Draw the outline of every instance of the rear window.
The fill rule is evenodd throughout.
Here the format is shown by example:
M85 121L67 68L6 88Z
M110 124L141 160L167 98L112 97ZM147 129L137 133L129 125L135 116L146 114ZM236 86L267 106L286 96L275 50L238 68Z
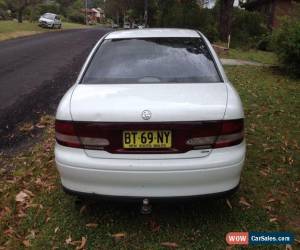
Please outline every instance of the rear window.
M105 40L98 49L86 71L81 83L92 84L115 83L209 83L220 82L221 80L211 55L203 39L199 38L140 38L136 39L119 39Z

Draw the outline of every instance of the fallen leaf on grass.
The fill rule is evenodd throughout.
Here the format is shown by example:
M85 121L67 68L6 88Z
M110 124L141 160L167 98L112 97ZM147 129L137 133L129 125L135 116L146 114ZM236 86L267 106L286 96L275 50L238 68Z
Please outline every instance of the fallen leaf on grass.
M268 173L266 171L262 170L259 171L261 175L266 177L267 175L268 177Z
M43 209L43 205L42 204L38 204L35 203L31 204L27 204L25 208L36 208Z
M54 231L55 235L59 230L59 227L56 227Z
M226 203L231 210L232 210L232 206L229 200L227 199L226 198Z
M95 228L99 225L95 223L89 223L85 225L87 226L85 227L90 228Z
M271 203L277 201L273 198L270 198L267 202L267 203Z
M24 189L23 192L32 197L34 197L34 194L30 191L26 189Z
M34 126L30 123L26 123L18 129L20 130L18 131L24 132L28 132L33 130L34 128Z
M174 242L162 242L161 245L165 247L172 248L177 248L178 246L178 244Z
M244 197L241 197L239 203L247 207L248 208L252 207L250 206L252 205L248 202L246 200Z
M10 208L6 206L5 208L4 206L4 210L8 213L11 213L11 209Z
M152 232L159 232L160 231L160 227L159 223L158 223L153 219L152 218L149 222L149 225Z
M275 217L272 218L268 221L273 222L277 222L279 220Z
M70 243L71 245L72 239L70 235L69 236L65 241L65 243L69 245Z
M39 123L35 125L36 127L41 129L46 127L47 126L40 124L42 123Z
M25 240L22 242L25 247L30 247L31 246L29 240Z
M87 208L87 206L85 205L83 205L80 210L79 213L82 214Z
M31 230L30 234L25 237L25 239L30 240L35 239L36 235L35 231L33 230Z
M82 237L81 243L80 246L76 247L76 250L81 250L85 248L83 247L85 247L87 242L87 238L86 237Z
M289 166L293 165L294 161L291 155L287 160L289 165L291 165Z
M27 216L26 212L25 214L23 210L19 210L17 215L19 218L23 218Z
M12 237L15 232L10 226L9 228L4 231L4 235L9 236L7 237Z
M125 238L126 237L126 233L120 232L122 233L117 233L112 235L112 237L116 240L120 240Z
M28 194L23 191L20 191L16 196L16 201L22 203L24 203L27 197L28 198L29 197Z
M270 212L274 209L270 206L264 206L264 208L268 211Z

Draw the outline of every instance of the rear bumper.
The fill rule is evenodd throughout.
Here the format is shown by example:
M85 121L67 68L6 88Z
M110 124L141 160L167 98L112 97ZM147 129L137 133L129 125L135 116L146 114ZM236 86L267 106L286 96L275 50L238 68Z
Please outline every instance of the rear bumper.
M149 197L151 198L151 202L168 201L172 202L177 201L192 201L196 199L201 199L222 198L227 198L232 195L239 189L240 183L237 186L232 189L222 192L207 194L200 195L184 196L180 196L158 197ZM146 197L125 196L121 196L101 195L93 193L87 193L71 190L63 186L62 187L64 192L67 194L79 197L79 198L88 199L92 199L110 201L136 201L141 202Z
M125 197L157 197L175 197L198 196L220 193L229 191L237 187L239 183L245 155L245 144L244 142L239 145L225 149L216 149L208 156L202 158L186 159L145 160L119 159L103 159L88 157L83 150L77 149L72 149L57 145L55 151L57 167L61 177L62 185L68 190L79 193Z

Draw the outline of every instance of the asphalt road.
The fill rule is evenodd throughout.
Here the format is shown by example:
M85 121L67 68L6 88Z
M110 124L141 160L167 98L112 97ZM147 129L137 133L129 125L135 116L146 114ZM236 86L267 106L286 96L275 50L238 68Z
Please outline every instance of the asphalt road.
M60 99L64 93L74 82L79 72L81 67L93 46L109 29L98 29L89 29L71 30L59 32L51 32L23 38L0 42L0 139L0 148L6 146L15 141L6 140L14 130L18 123L33 119L44 113L54 113Z

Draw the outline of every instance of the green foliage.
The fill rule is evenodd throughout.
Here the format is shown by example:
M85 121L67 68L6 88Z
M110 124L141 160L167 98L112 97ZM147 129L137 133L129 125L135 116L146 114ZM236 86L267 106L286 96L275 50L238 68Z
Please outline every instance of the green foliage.
M72 22L80 23L84 24L85 22L85 14L81 12L81 8L82 10L84 7L84 2L81 0L77 0L68 8L67 13L67 18Z
M232 47L241 47L249 49L250 48L255 48L260 41L265 38L268 33L268 30L265 22L265 18L261 14L257 12L251 12L235 8L233 14L233 18L231 36L231 43Z
M204 34L206 35L211 42L217 41L219 36L218 30L217 15L215 10L207 9L201 9L198 21L197 29L198 29Z
M38 5L34 8L28 13L29 17L30 20L34 21L38 20L39 17L45 13L51 13L60 14L59 7L59 5L54 3L50 3L52 4L40 4Z
M215 11L210 9L201 9L197 3L198 2L193 0L189 1L180 1L166 0L158 1L158 10L156 20L156 26L161 27L173 27L186 28L197 29L204 33L211 41L215 41L218 37L216 17Z
M291 20L285 19L287 20L283 20L282 25L278 29L274 31L272 39L272 44L275 52L278 56L280 62L283 68L289 73L294 76L300 77L300 72L299 68L300 62L300 20Z
M257 49L265 51L272 51L271 43L272 41L272 33L266 33L268 34L264 34L261 38L257 44Z

